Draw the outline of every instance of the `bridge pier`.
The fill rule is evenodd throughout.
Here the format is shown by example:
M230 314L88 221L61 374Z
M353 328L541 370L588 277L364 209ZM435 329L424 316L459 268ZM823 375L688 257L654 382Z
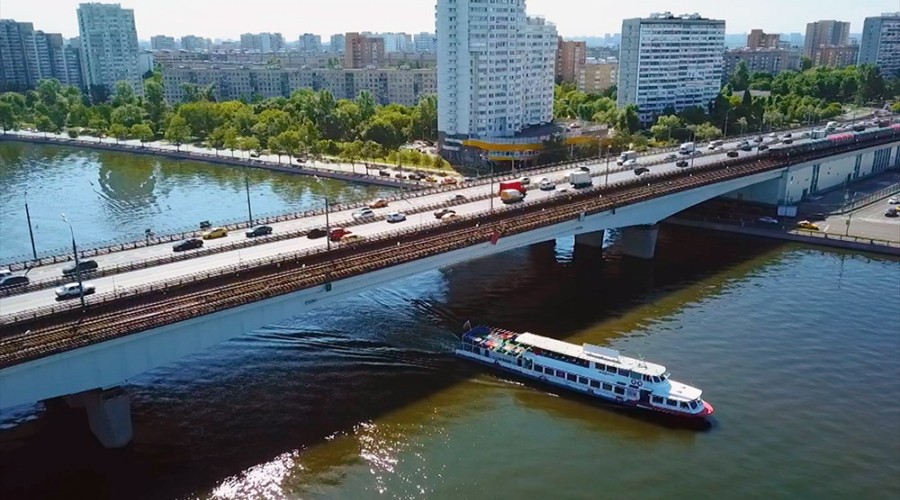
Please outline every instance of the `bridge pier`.
M121 387L105 390L97 389L76 394L65 396L65 400L70 406L78 408L86 408L90 430L105 448L110 449L121 448L129 444L133 438L133 430L129 395Z
M605 234L604 230L597 231L579 234L575 235L575 246L590 247L602 251Z
M655 255L655 250L659 229L659 225L646 225L642 226L635 226L623 228L621 240L622 248L625 255L643 259L653 259Z

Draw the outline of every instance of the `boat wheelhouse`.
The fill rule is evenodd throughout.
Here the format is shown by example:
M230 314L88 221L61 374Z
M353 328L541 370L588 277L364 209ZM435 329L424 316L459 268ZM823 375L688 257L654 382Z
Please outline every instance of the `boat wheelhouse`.
M486 326L477 326L464 333L455 352L458 356L614 403L690 418L703 418L712 414L715 409L701 398L702 390L670 379L670 375L664 366L623 356L618 351L590 344L580 346L530 333L518 333Z

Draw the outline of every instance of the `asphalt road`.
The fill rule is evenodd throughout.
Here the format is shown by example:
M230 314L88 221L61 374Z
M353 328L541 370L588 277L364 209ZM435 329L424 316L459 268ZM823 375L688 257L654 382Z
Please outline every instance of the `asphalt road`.
M900 217L890 218L884 215L888 208L893 206L888 204L888 197L867 206L858 209L844 215L833 215L818 223L821 231L831 234L836 234L891 241L900 243Z

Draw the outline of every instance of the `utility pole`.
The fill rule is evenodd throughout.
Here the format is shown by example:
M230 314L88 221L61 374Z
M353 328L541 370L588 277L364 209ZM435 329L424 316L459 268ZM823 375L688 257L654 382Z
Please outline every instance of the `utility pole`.
M253 219L252 212L250 195L249 188L249 180L247 175L245 171L245 187L247 203L248 213L249 226L247 227L253 228Z
M27 201L27 191L25 194L25 209L27 222L28 224L30 240L33 254L33 258L36 262L37 258L35 243L33 234L32 223L31 223L29 207Z
M72 246L74 255L76 272L79 288L80 305L83 310L85 306L84 293L84 289L80 265L73 227L64 214L60 214L64 221L69 226L72 240Z
M326 239L327 251L330 252L331 250L331 244L330 223L329 216L330 206L329 201L325 187L323 181L317 176L312 176L316 181L322 188L324 193L325 207L326 229Z

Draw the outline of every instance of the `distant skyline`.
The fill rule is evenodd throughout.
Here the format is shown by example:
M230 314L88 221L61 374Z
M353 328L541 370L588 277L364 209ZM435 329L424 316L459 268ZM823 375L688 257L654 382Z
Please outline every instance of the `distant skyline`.
M172 36L195 35L211 38L238 39L242 32L281 32L287 41L295 41L300 33L309 32L326 37L331 34L358 31L415 33L434 30L434 0L258 0L233 6L219 0L123 0L119 2L124 8L134 8L139 39L146 40L159 34ZM563 37L601 36L621 31L621 19L646 16L653 12L669 11L675 14L696 12L707 18L725 19L727 33L744 33L756 27L774 33L805 32L806 23L823 19L833 19L851 22L851 32L862 32L864 18L900 10L898 0L870 0L851 2L843 0L759 0L752 2L727 2L720 0L646 0L624 3L607 0L527 0L528 13L545 17L555 24ZM1 18L34 23L36 29L61 33L68 38L78 35L76 12L80 0L2 0Z

